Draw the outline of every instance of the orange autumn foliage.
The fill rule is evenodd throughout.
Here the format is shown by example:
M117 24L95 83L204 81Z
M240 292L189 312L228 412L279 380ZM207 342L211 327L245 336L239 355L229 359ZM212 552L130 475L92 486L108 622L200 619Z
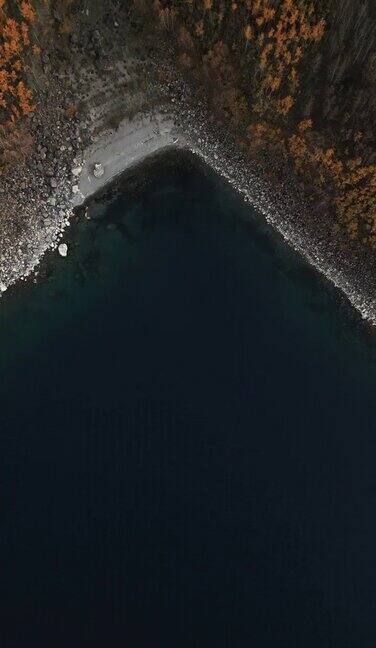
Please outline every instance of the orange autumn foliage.
M361 156L341 159L333 147L325 149L317 143L310 135L312 120L306 120L299 125L299 135L292 135L287 142L287 148L294 162L295 171L304 176L309 175L325 195L327 186L334 187L335 195L333 202L339 221L346 229L351 239L361 234L363 241L375 246L376 242L376 164L365 164Z
M8 14L10 10L6 0L0 0L0 119L1 123L13 122L33 111L32 92L26 85L24 73L26 68L26 57L31 43L29 26L35 21L36 15L31 2L24 0L18 4L18 11L13 10L12 15Z
M21 4L21 12L24 19L31 23L35 22L36 15L30 1L24 0Z
M256 39L256 55L260 72L259 78L255 92L255 101L253 109L258 115L275 113L287 117L295 103L295 97L300 85L299 72L297 66L304 56L308 46L321 40L325 30L325 20L317 18L312 4L308 6L305 0L284 0L278 7L274 8L270 0L249 0L247 4L253 20L253 28L258 35ZM284 92L284 96L278 96L279 92Z

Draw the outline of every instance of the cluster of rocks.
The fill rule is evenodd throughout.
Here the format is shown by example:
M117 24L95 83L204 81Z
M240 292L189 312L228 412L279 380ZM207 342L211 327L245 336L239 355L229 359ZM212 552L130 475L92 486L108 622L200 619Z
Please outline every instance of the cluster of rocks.
M63 228L67 226L72 213L70 204L72 189L72 158L80 155L80 135L78 125L63 118L59 111L50 106L48 112L41 106L30 120L29 127L36 142L34 154L30 157L25 165L9 171L3 176L0 188L0 196L3 207L0 220L0 240L2 252L0 258L0 274L1 290L21 279L26 278L33 270L46 250L57 247Z
M0 293L16 282L27 278L37 266L47 250L57 248L62 257L67 255L67 243L61 243L63 232L68 225L73 214L74 197L78 194L85 147L93 140L94 118L91 114L91 99L90 90L93 86L100 88L109 83L108 74L109 61L116 48L113 38L108 37L105 44L98 25L106 35L106 30L98 17L93 16L92 3L84 1L80 17L81 23L78 31L71 35L69 60L60 56L59 49L49 48L42 51L39 85L40 89L34 114L28 118L26 126L34 141L34 151L24 164L8 170L0 179ZM105 171L99 163L92 170L94 177L101 177ZM68 116L68 107L81 105L81 109L76 116ZM107 6L106 15L114 12ZM62 16L54 15L58 23ZM108 35L113 25L108 25Z

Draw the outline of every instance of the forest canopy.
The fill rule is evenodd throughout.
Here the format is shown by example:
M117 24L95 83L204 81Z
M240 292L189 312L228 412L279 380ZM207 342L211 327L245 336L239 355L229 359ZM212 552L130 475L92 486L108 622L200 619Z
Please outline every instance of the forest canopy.
M336 216L333 228L344 228L350 238L359 238L365 243L376 246L376 164L374 135L375 109L375 73L370 81L376 58L376 33L370 37L369 26L372 22L371 5L365 0L360 7L346 0L340 6L330 0L191 0L134 0L135 7L143 15L151 11L162 33L175 44L181 69L200 84L218 119L230 124L238 136L241 147L251 156L276 154L284 165L288 165L307 187L316 203ZM364 24L358 19L363 11Z

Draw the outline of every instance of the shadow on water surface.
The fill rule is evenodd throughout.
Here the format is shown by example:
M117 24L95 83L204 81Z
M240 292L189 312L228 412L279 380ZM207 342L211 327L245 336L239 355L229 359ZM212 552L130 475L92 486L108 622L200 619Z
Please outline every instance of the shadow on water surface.
M0 548L2 559L0 630L0 647L39 646L235 647L282 648L373 648L376 644L375 485L375 342L340 296L290 250L235 193L187 157L166 156L127 177L72 226L67 260L51 255L41 269L41 280L13 291L1 302L0 469L2 488Z

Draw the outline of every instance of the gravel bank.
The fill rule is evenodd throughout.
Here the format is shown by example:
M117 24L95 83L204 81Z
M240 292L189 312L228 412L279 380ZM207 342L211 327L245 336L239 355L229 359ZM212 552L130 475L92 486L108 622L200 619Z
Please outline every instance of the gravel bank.
M103 189L125 171L131 167L141 163L149 156L172 146L186 146L185 139L179 134L171 117L157 112L137 116L133 121L124 120L115 132L105 133L84 152L82 167L77 167L77 173L79 177L72 202L72 207L78 207L94 195Z

